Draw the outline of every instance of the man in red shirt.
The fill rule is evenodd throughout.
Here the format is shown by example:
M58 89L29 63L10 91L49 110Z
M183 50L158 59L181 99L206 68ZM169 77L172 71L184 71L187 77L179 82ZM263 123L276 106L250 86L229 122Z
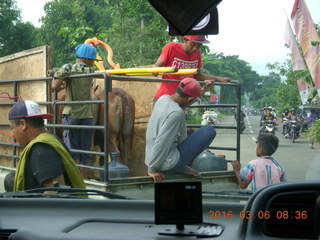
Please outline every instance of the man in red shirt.
M160 56L155 64L155 67L175 67L179 69L194 69L192 68L200 69L202 66L202 61L200 49L202 45L210 42L202 35L184 36L184 43L179 43L171 42L165 45L162 52ZM210 83L217 82L227 82L231 80L229 78L203 74L199 71L197 75L164 75L163 78L165 79L180 80L191 77L196 79L199 81L211 80ZM158 99L163 95L167 94L172 95L176 90L180 82L172 83L166 82L162 82L159 89L156 93L155 98Z

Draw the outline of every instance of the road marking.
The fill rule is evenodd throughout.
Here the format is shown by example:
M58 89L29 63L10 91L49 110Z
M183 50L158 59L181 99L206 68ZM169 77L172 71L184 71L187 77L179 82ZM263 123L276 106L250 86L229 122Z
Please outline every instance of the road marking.
M254 132L252 129L252 127L248 116L246 116L247 124L250 130L250 133L253 134Z

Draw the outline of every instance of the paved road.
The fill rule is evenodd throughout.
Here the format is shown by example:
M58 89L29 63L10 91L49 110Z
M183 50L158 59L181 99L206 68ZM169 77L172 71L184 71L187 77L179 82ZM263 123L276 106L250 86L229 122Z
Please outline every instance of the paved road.
M282 126L280 125L278 130L276 131L276 135L279 139L280 144L278 150L273 156L275 159L285 167L288 181L301 180L320 180L320 144L315 144L315 149L309 149L309 144L307 138L303 135L293 143L288 139L285 138L281 133ZM247 127L241 136L241 149L240 160L242 165L245 165L247 162L256 158L255 149L256 145L255 140L258 134L260 116L246 116L246 125ZM235 130L217 129L217 136L212 145L215 146L221 146L236 147L236 134ZM236 158L235 152L231 151L222 151L214 150L215 154L219 154L221 153L225 154L227 159L231 160ZM220 124L226 125L235 124L235 121L233 117L225 117L220 120Z

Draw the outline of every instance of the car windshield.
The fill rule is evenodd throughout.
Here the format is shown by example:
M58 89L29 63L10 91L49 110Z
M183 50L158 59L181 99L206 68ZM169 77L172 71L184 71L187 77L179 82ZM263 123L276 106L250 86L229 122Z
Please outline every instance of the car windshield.
M252 13L265 13L270 3L258 5L252 2L247 7L235 1L215 1L214 11L219 12L219 26L214 29L202 29L203 22L196 28L181 33L182 29L177 29L160 14L151 1L133 0L111 1L49 1L44 1L43 12L36 23L25 21L24 16L26 9L21 0L6 3L12 14L7 13L10 22L3 32L9 35L0 36L0 165L0 192L12 191L13 180L11 176L11 186L5 186L9 173L17 171L20 159L28 159L23 147L32 141L25 129L21 130L15 119L8 120L9 110L20 100L31 100L38 103L43 113L54 114L53 118L44 121L46 131L59 137L66 146L80 171L87 189L111 193L107 198L154 199L154 180L149 173L160 172L164 174L162 181L201 181L204 201L224 202L228 201L245 202L258 189L264 186L289 181L319 180L319 123L316 119L320 117L318 91L312 75L306 68L297 70L291 60L292 44L282 39L285 32L291 42L298 31L296 23L283 17L255 16L256 20L245 20L243 12L229 13L234 9L255 9ZM147 131L153 112L161 97L180 92L181 98L190 100L191 105L183 105L182 101L174 101L186 126L186 132L173 133L182 125L172 127L177 121L170 122L164 134L177 134L168 138L157 153L164 162L159 168L150 165L146 157ZM180 156L178 149L184 137L192 136L196 131L205 126L211 126L216 132L214 140L192 159L183 165L189 167L172 173L167 171L174 169L169 153L164 158L161 152L169 149ZM290 51L278 59L275 53L267 60L260 61L260 56L269 56L276 47L262 43L262 39L252 35L268 37L279 35L277 46L281 45L281 51ZM184 78L194 78L200 82L201 95L188 92L188 87L179 85ZM291 14L293 3L284 5L272 0L283 15L284 6ZM266 25L246 25L259 19L270 19ZM316 116L312 121L306 117L310 109L316 109ZM274 30L281 26L280 33L265 34L272 24ZM297 78L297 72L302 73L305 90L301 90L300 82ZM312 5L310 10L316 24L319 20ZM158 132L153 130L151 140L156 145ZM272 134L277 140L271 139L259 138L263 134ZM90 130L90 134L76 133L72 129ZM260 55L247 57L240 49ZM285 109L291 111L288 120L283 119ZM24 124L30 116L19 117ZM286 28L287 21L293 26L293 30ZM157 117L165 122L162 111ZM162 124L153 122L154 130ZM39 198L45 195L30 193ZM192 169L200 174L191 175ZM68 191L63 191L64 196L70 195ZM64 185L71 185L67 178ZM189 148L197 148L196 142ZM31 186L43 187L42 183ZM243 32L250 27L250 33ZM15 44L7 39L15 39ZM227 27L226 22L234 24ZM246 41L241 43L243 35ZM171 145L163 147L167 142ZM84 45L89 48L81 49Z

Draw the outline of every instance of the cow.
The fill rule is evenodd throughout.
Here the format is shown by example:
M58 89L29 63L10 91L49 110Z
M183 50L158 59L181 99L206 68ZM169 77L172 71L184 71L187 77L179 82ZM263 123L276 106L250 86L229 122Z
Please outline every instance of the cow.
M108 93L108 139L108 152L117 152L119 156L118 161L128 166L131 162L131 156L134 133L135 105L134 99L124 90L120 88L113 88L111 92ZM99 125L104 126L105 122L104 117L104 112L105 108L104 104L92 104L93 121L93 125ZM103 130L95 130L94 133L93 142L92 146L99 146L101 151L104 151L104 137ZM92 89L91 96L92 100L104 100L104 93L102 90L100 94L96 94L98 86ZM60 124L62 117L63 105L58 105L57 115L57 123ZM64 89L58 92L58 101L65 101L66 90ZM62 139L62 131L58 129L57 134ZM102 165L104 161L100 161L100 165Z
M120 162L128 166L131 164L132 152L132 147L134 135L135 107L135 103L133 98L126 91L121 88L113 88L112 91L108 93L108 119L109 123L108 128L108 142L109 152L119 152L119 162ZM104 148L103 130L96 130L94 138L94 145L98 145L103 152ZM104 114L105 108L104 104L101 104L99 109L98 120L98 125L104 125L105 123ZM99 100L104 100L104 93L102 92L97 96Z

